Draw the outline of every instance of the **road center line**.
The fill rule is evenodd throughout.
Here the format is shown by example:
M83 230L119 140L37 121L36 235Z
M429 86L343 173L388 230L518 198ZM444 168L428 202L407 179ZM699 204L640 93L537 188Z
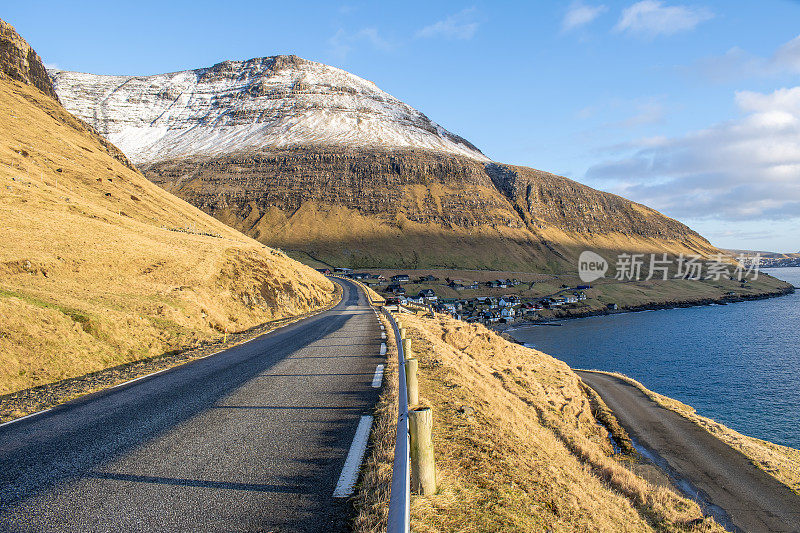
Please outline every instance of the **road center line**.
M333 493L333 498L344 498L348 497L352 494L366 449L373 419L373 417L368 415L363 415L360 420L352 443L343 467L340 477Z
M376 368L374 376L372 383L372 388L380 388L384 372L385 364L379 364Z

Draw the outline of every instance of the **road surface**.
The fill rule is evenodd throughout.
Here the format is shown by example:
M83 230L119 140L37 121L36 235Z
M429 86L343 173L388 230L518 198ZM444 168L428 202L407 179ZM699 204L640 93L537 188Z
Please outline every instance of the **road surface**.
M0 428L0 531L336 531L346 529L347 502L332 496L362 414L369 414L378 396L372 384L381 345L379 323L360 290L343 280L343 301L331 310L280 329L226 351L135 382L79 399L42 414Z
M599 394L634 440L653 454L657 463L663 463L684 489L699 491L698 497L711 511L720 522L730 529L752 532L800 532L800 498L785 486L751 464L746 457L682 416L655 403L636 387L616 377L600 373L576 371L583 381Z

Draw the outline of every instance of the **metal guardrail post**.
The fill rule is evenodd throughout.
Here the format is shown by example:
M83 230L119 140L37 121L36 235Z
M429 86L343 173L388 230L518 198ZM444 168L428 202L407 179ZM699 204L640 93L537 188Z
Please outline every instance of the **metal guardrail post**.
M398 378L399 382L398 399L398 419L396 437L395 451L387 527L387 533L410 533L410 482L408 406L405 370L405 359L398 326L394 319L386 309L382 308L382 311L392 325L398 350Z

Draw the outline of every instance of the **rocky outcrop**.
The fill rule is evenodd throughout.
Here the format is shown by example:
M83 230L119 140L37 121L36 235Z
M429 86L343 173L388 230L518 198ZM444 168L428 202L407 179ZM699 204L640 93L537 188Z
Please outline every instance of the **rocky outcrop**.
M36 87L40 91L60 103L50 78L39 56L11 25L0 19L0 73L15 81ZM59 105L55 111L51 111L53 117L78 131L92 136L99 142L107 153L131 169L136 170L123 152L102 136L98 132L94 127L66 112Z
M14 80L34 86L47 95L56 100L58 98L47 71L38 55L30 46L16 31L13 26L0 19L0 72Z
M564 177L531 168L491 163L486 165L486 171L497 188L504 193L526 223L539 228L554 226L566 231L584 234L617 232L625 234L667 239L683 239L689 237L702 240L701 236L683 224L641 204L636 203L619 196L599 191Z

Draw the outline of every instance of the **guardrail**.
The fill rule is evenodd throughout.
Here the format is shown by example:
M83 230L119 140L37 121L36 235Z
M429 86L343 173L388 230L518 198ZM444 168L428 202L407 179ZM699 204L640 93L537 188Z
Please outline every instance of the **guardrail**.
M398 379L399 383L398 398L398 419L395 446L395 455L394 459L387 528L387 533L408 533L410 529L410 480L408 407L405 369L405 359L398 325L389 311L382 307L381 310L392 326L398 351Z
M395 450L387 526L387 533L410 533L410 454L407 389L405 370L405 358L398 326L393 316L383 305L384 300L381 304L381 311L386 317L392 327L398 352L398 379L399 383L398 398L398 419L396 431ZM346 279L359 285L372 305L377 304L371 299L364 283L341 276L331 275L331 277Z

